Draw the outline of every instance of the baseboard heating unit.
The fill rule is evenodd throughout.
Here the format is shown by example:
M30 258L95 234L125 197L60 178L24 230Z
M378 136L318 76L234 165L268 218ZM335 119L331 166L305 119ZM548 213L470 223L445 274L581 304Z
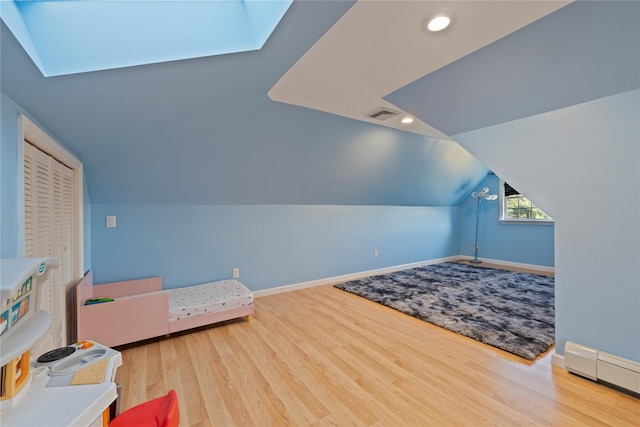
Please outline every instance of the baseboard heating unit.
M636 361L631 360L607 353L579 344L567 340L565 347L564 359L566 369L571 372L585 377L595 381L602 381L631 391L640 394L640 363Z

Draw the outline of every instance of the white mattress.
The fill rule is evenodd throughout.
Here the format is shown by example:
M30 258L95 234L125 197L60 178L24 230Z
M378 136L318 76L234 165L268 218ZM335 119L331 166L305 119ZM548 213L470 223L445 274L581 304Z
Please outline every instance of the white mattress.
M241 283L234 279L230 279L192 286L167 290L165 291L168 295L169 303L169 322L199 315L218 312L249 305L253 303L253 293Z

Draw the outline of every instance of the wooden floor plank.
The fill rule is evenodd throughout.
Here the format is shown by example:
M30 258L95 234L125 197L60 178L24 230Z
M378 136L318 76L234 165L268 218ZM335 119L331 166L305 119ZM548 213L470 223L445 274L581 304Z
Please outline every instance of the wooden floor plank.
M183 427L226 426L346 426L505 425L548 426L583 425L640 426L640 401L637 397L568 373L563 369L551 366L551 351L532 362L352 295L328 285L256 298L256 312L251 323L231 322L121 348L124 363L115 378L123 385L123 409L165 394L172 387L178 392Z

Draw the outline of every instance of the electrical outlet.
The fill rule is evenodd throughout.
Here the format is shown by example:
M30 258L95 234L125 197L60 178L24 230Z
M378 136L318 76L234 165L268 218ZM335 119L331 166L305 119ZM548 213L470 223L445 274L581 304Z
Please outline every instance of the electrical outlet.
M378 250L374 250L374 255L373 253L374 258L378 258Z
M234 278L238 278L239 276L239 268L233 268L232 273L232 277Z

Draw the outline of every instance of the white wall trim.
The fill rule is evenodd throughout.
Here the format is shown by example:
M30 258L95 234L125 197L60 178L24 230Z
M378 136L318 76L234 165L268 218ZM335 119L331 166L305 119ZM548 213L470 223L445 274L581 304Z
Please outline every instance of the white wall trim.
M39 149L50 155L73 170L74 176L74 200L75 204L74 219L74 263L75 267L74 279L79 280L84 274L84 239L83 210L84 206L83 199L83 165L81 161L23 114L19 114L17 126L18 180L18 212L19 234L18 238L20 255L24 256L24 159L23 140L27 141Z
M448 257L394 266L360 272L320 279L310 281L287 285L256 291L253 293L255 298L276 294L298 290L306 288L355 280L375 275L386 274L401 270L419 267L444 262L457 261L461 258L458 256L452 256Z
M485 258L478 258L483 262L509 267L519 268L537 271L549 273L555 273L555 268L553 267L543 266L531 264L519 263L500 260L491 259ZM473 259L473 257L465 255L460 255L460 259L468 261Z
M460 255L394 266L337 276L270 288L253 292L255 298L298 290L306 288L355 280L371 276L391 273L397 271L429 265L445 262L449 262L463 260L470 260L474 257ZM554 268L550 267L488 259L481 259L482 261L493 264L527 269L535 271L548 272L554 272ZM564 367L564 360L561 365Z
M23 141L27 133L25 129L26 122L23 115L19 113L17 120L17 139L16 143L17 153L17 186L18 184L16 203L18 229L17 227L18 256L23 257L25 256L25 206L24 157L24 150Z
M62 163L74 170L82 168L82 163L65 148L61 145L23 114L20 114L20 120L22 127L22 133L19 133L18 137L21 138L28 140L31 144L55 158ZM20 141L22 144L22 139Z
M557 366L561 368L565 369L565 360L564 355L561 355L557 353L553 353L552 355L551 362L552 366Z

